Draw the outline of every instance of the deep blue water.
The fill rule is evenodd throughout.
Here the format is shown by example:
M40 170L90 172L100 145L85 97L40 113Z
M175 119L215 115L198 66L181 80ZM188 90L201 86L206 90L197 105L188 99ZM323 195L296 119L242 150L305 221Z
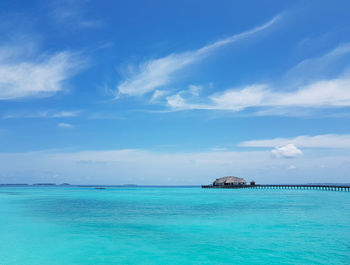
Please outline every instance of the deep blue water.
M139 187L108 188L104 190L97 190L91 187L0 187L0 265L55 264L189 264L350 264L350 192L299 190L244 190L220 189Z

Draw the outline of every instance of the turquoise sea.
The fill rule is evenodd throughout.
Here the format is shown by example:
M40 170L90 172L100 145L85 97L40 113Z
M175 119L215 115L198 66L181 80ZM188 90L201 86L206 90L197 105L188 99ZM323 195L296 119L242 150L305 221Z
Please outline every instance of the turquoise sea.
M0 265L33 265L104 264L108 265L115 264L350 264L350 192L299 190L256 190L244 189L240 190L185 188L156 188L148 187L95 189L91 187L0 187Z

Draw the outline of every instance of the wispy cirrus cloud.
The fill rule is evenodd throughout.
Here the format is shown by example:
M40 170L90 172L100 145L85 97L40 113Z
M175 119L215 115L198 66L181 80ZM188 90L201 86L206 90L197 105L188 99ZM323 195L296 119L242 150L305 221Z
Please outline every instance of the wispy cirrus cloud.
M160 99L161 99L168 94L169 94L169 91L165 90L155 90L150 100L150 102L156 102Z
M68 118L75 117L79 116L82 112L81 110L60 111L41 110L43 111L31 112L27 112L29 111L24 112L8 113L2 116L5 119L27 118Z
M179 93L167 97L167 103L169 107L180 110L193 109L242 111L247 108L258 107L296 107L315 108L338 107L346 107L350 106L350 78L345 77L335 79L316 81L308 85L302 86L298 90L282 92L275 90L264 84L257 84L237 89L229 89L220 93L216 93L210 96L206 99L207 103L196 103L196 98L186 99Z
M167 85L173 80L173 76L176 72L181 70L188 66L201 60L208 56L212 52L224 46L246 38L270 27L279 19L278 15L268 22L251 30L220 40L196 50L180 53L174 53L164 57L144 62L137 66L137 71L131 72L126 78L126 79L117 86L118 94L132 96L143 95L155 90L160 87Z
M51 16L57 23L62 24L66 24L71 29L94 28L100 28L103 24L102 20L90 18L87 13L84 5L85 5L90 1L70 0L63 0L56 3L56 2L50 5L51 13L50 11Z
M310 148L350 148L350 134L325 134L323 135L319 135L311 136L307 135L299 136L292 138L277 138L269 139L255 140L245 141L239 144L239 146L246 147L269 147L284 146L290 144L292 144L299 147Z
M46 97L51 96L64 89L63 82L79 72L82 68L86 66L86 61L81 59L77 54L67 51L59 52L51 54L44 53L40 54L32 54L32 56L17 56L24 53L15 45L12 51L10 46L0 46L0 76L0 100L11 100L36 97Z
M349 69L350 55L350 43L346 43L340 45L318 57L305 59L292 68L283 76L278 80L273 80L269 83L260 83L258 82L224 90L209 95L203 96L198 93L189 97L189 90L177 92L166 96L165 103L171 111L192 110L208 110L231 111L237 112L249 109L254 109L249 115L257 115L261 116L268 115L307 115L323 108L339 108L350 107L350 73Z
M303 60L293 67L285 74L284 79L288 82L295 83L295 85L300 85L301 83L311 81L323 79L332 79L349 66L350 56L350 43L343 43L331 50L317 57L312 58L308 58Z
M59 128L63 128L70 129L74 128L74 125L73 125L69 123L60 123L57 125Z
M78 111L62 111L55 113L52 114L52 117L56 118L71 117L75 117L79 115L82 111L80 110L76 110Z

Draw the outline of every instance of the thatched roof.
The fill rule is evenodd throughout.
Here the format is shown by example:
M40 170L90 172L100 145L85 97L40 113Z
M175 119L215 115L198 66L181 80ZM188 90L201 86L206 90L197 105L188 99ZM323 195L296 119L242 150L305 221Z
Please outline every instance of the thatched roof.
M226 176L228 177L224 177L216 179L213 184L216 185L231 184L235 184L244 183L245 185L246 181L242 178L241 178L233 176Z

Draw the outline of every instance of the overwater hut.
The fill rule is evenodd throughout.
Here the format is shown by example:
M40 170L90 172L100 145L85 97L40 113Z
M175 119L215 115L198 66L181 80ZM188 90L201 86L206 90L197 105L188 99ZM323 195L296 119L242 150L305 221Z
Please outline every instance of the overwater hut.
M233 186L242 185L246 185L246 181L242 178L237 177L233 176L225 176L227 177L218 178L213 182L213 186Z

